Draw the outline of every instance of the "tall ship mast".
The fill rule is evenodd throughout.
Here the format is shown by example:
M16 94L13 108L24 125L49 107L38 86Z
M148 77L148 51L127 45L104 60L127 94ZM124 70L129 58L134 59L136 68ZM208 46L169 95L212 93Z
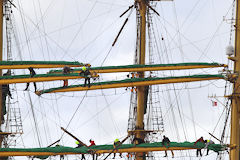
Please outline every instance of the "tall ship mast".
M0 20L1 24L0 25L0 42L3 42L3 1L1 1L0 8L0 18L1 16ZM0 61L4 60L3 59L2 57L3 53L2 54L3 50L3 43L1 43L0 46ZM2 99L1 97L0 104L0 113L4 112L3 111L2 104ZM0 146L4 145L2 144L4 136L5 135L1 135L0 140ZM2 120L2 116L3 116L1 113L0 124L0 128L1 130ZM2 85L0 88L0 95L2 98ZM2 76L2 70L0 70L0 76Z
M139 143L139 141L133 141L138 138L140 141L144 141L149 143L154 137L160 136L164 129L161 109L157 93L156 92L156 88L152 88L152 86L144 86L142 87L137 87L134 92L133 88L132 90L130 104L129 116L128 123L128 132L134 133L131 139L131 143ZM153 27L152 18L152 14L159 14L151 7L157 4L153 1L135 1L137 30L136 48L135 61L134 59L135 64L145 65L146 54L146 50L149 49L149 64L154 64L154 60L152 55L151 50L153 46L147 45L152 43L150 38L149 38L147 42L147 36L152 37L151 28ZM139 72L137 73L132 73L132 77L136 76L142 78L146 77L145 72ZM143 154L140 154L135 157L137 159L146 159ZM151 159L152 156L149 152L147 155L148 159ZM155 99L152 98L155 97Z
M239 127L240 129L239 119L240 121L239 112L239 108L240 100L238 96L239 91L239 87L238 87L240 82L239 75L235 83L234 84L232 96L232 100L231 117L231 137L230 144L234 144L235 148L230 151L230 158L231 160L236 159L240 159L239 154L240 136L240 132ZM235 44L234 61L234 73L239 73L240 61L239 62L240 54L239 56L240 46L240 33L237 26L239 25L240 21L239 22L240 12L240 2L238 1L236 1L236 20L235 27L236 25L235 32Z

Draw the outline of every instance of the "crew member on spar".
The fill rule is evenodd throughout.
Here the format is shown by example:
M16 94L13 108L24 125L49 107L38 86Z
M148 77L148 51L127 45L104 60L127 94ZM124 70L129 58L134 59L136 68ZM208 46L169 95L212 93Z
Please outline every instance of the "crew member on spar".
M88 88L90 88L90 82L91 74L89 70L89 69L84 66L83 65L82 70L79 74L80 75L82 75L82 73L85 78L84 86L85 88L88 81Z
M32 67L27 68L29 69L30 73L30 77L34 77L36 74L36 73ZM35 90L35 93L37 91L37 87L35 82L33 82ZM25 90L26 91L27 91L29 86L29 84L28 82Z

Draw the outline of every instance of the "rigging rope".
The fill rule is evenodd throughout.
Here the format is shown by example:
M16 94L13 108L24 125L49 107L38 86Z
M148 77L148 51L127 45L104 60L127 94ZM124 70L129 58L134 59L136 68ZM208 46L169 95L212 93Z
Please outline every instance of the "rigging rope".
M82 127L87 124L87 121L88 123L91 119L95 118L95 117L106 109L113 103L118 100L119 100L119 98L124 94L119 95L116 99L113 100L100 111L95 114L91 117L79 125L80 126Z
M207 55L205 55L207 51L207 50L210 46L216 36L217 32L219 31L221 26L222 26L223 22L222 20L221 22L218 26L214 34L213 34L211 39L206 47L201 55L198 60L200 60L204 54L205 57ZM236 0L233 0L233 4L231 4L231 6L229 8L228 13L229 11L232 7L233 5L234 7L234 1Z
M234 39L232 39L235 27L234 29L235 20L234 22L235 14L234 16L235 10L235 0L233 0L232 7L232 13L231 22L230 31L229 44L230 46L232 44L232 40Z
M68 123L66 127L64 128L67 129L68 128L71 122L75 116L82 103L85 98L88 91L86 91L84 95L76 109L74 113ZM60 138L60 141L62 139L64 134L66 133L64 132L63 132Z
M179 50L182 55L182 62L184 62L184 57L183 56L184 54L182 46L182 42L180 34L180 29L178 19L176 9L175 2L174 0L172 4L173 4L174 15L175 19L175 26L177 26L178 43L179 45L178 46Z
M195 121L194 117L193 110L192 102L191 102L189 89L187 89L187 92L189 101L189 105L191 114L193 127L194 129L194 134L196 140L197 138L196 129L195 125Z
M32 99L29 92L28 93L28 98L29 96L31 110L34 122L36 132L39 145L40 148L41 146L40 134L39 131L37 121L35 115L34 109L32 101Z
M117 36L114 42L110 48L110 49L104 59L102 63L101 64L102 67L105 61L109 55L117 40L122 31L122 30L127 22L128 19L131 15L133 11L133 9L132 7L129 13L127 18L124 23Z
M77 31L75 35L68 46L65 52L66 53L68 52L71 47L73 43L76 39L82 29L85 24L88 17L90 16L96 5L98 0L95 0L94 4L93 5L88 14L84 20L82 25L81 26ZM64 54L61 58L62 60L64 58L66 54ZM72 58L74 59L73 56Z
M49 144L52 140L48 123L47 123L46 119L45 119L43 114L41 114L42 118L43 126L44 131L47 144ZM45 114L46 116L45 106L44 104L43 106L40 100L40 98L38 98L39 105L41 112Z
M229 107L228 106L230 100L228 100L226 104L226 107L228 107L226 112L226 116L225 114L226 118L225 116L224 127L222 133L221 138L222 144L224 141L225 136L226 132L226 129L229 117L231 110L231 101Z
M186 123L185 125L184 120L182 116L182 111L180 110L180 106L179 102L180 104L178 96L179 94L176 93L176 89L175 91L174 89L174 93L176 102L177 108L180 118L182 126L183 132L185 137L185 141L187 141L187 133L185 127L186 129ZM175 86L173 83L173 88L175 89Z
M111 109L109 104L105 96L104 95L103 90L100 91L102 92L105 102L107 103L108 109L110 113L110 115L112 122L114 124L114 128L117 136L118 135L119 136L120 135L120 131L117 124L116 123L113 117Z
M112 45L109 50L102 63L101 62L101 67L102 67L104 63L111 51L113 47Z

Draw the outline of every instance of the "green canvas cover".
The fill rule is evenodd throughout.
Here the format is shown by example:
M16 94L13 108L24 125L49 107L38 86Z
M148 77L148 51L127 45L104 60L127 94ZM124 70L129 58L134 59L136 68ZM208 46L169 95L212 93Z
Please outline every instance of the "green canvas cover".
M85 65L85 64L75 61L76 62L60 61L0 61L0 65L29 65L44 64L48 64L52 65L50 64L57 65Z
M48 77L57 77L72 76L79 76L77 77L81 76L77 73L70 73L68 74L37 74L33 76L33 78ZM1 75L0 80L3 79L19 79L28 78L32 78L30 74L28 75L20 75L6 76L2 76Z
M178 63L174 64L159 64L147 65L143 65L139 64L133 65L115 66L111 66L95 67L91 67L88 69L93 70L97 70L114 69L131 68L137 68L154 67L162 67L179 66L200 66L198 65L207 66L205 65L216 67L221 67L225 66L223 64L215 63ZM50 70L50 72L48 73L62 72L62 70ZM81 68L76 68L78 69L74 69L73 71L81 71Z
M118 81L108 81L95 83L91 83L92 86L97 85L113 84L124 83L138 82L142 81L146 81L163 80L169 79L186 78L213 78L217 77L215 78L220 78L224 79L224 76L222 75L216 74L218 75L196 75L188 76L172 77L157 77L151 78L153 77L143 78L131 78ZM48 93L49 93L55 90L61 89L64 87L59 87L55 88L52 88L44 90L41 91L41 94ZM69 86L63 88L68 88L83 87L83 85L73 85Z
M79 148L76 148L61 146L52 147L40 148L0 148L0 155L2 151L3 152L10 152L8 151L17 152L42 152L61 153L67 153L67 152L83 154L90 154L90 149L95 150L112 150L114 149L113 145L95 145L97 146L92 146L88 148L84 146ZM124 144L118 147L120 148L117 149L125 149L138 147L147 148L161 147L165 147L167 146L163 146L161 142L158 142L154 143L145 143L137 145L131 144ZM205 147L205 144L203 143L197 143L195 146L193 142L185 142L181 143L175 142L170 142L169 148L170 147L185 147L195 149L200 149ZM227 146L225 145L216 144L212 144L208 146L209 151L210 150L212 150L216 152L221 151L223 151L227 149ZM47 154L46 156L35 156L36 158L45 159L43 158L48 158Z

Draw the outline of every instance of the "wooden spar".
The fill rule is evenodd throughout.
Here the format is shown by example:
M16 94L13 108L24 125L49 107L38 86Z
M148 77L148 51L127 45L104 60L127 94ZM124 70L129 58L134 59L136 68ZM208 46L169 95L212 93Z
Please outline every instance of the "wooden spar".
M168 147L170 148L163 147L153 148L149 148L135 147L137 148L122 149L118 149L118 152L116 153L143 153L155 151L159 151L174 150L191 150L196 148L184 147ZM109 153L109 150L97 150L96 153Z
M88 146L75 136L62 127L61 128L62 130L76 140L81 144L86 147L88 147Z
M13 156L47 156L64 155L78 155L83 153L69 152L49 152L51 151L41 152L17 151L0 151L0 157ZM169 148L163 147L136 147L138 146L131 148L121 149L121 148L117 150L117 153L138 153L145 152L158 151L175 150L194 150L198 148L192 147L167 147ZM113 151L112 149L108 150L104 150L98 149L100 150L95 150L96 152L94 153L99 154L106 153L110 153ZM116 153L116 151L113 152ZM89 154L91 154L90 152Z
M46 147L50 147L54 145L59 142L60 142L60 139L51 144Z
M100 76L96 73L105 73L124 72L130 72L149 71L167 70L190 69L208 68L219 67L226 67L226 65L217 66L207 65L189 65L185 66L161 66L151 67L127 68L111 69L107 69L91 70L91 73L92 77L98 77ZM44 77L38 76L39 77L20 78L16 77L16 79L13 75L12 79L0 79L0 84L4 84L23 83L35 82L52 81L61 80L72 79L85 78L81 76L70 76L72 75L66 76L59 76L56 74L54 75L56 76L51 76L47 77L43 76ZM82 72L80 70L78 71L73 71L76 73ZM62 72L51 72L52 74L55 73L60 73Z
M221 143L223 142L215 136L213 134L209 133L210 135Z
M24 65L0 65L0 69L28 69L29 67L36 68L63 68L64 66L75 67L81 67L84 65L73 65L69 64L71 65L65 64L66 65L62 64L26 64Z
M119 83L106 84L96 85L92 84L90 88L81 86L77 87L71 87L61 88L47 92L48 93L66 92L79 91L93 90L104 89L117 88L128 87L143 86L152 85L163 84L174 83L191 82L209 80L211 80L224 79L220 77L214 77L196 78L188 78L184 77L186 78L181 78L163 79L147 81L142 81L123 83L119 82ZM42 91L37 91L36 94L41 95L42 93Z
M124 15L133 7L134 7L134 5L130 5L132 6L128 6L130 7L119 16L120 18Z
M106 160L113 152L114 154L114 151L118 150L118 148L131 136L129 135L121 141L119 145L114 148L103 160Z
M165 66L154 66L146 65L143 67L138 67L134 68L125 66L127 67L125 68L111 68L103 67L103 69L91 69L90 67L90 71L97 73L109 73L126 72L135 72L152 71L170 70L176 70L193 69L211 68L222 67L227 67L227 65L220 65L212 66L214 65L209 65L205 64L207 65L187 65ZM79 73L81 72L80 68L79 70L75 70L71 72L73 73ZM52 71L54 72L49 72L52 73L60 73L63 71Z
M51 74L55 76L51 76L47 77L43 76L31 77L24 78L12 76L12 79L4 79L6 78L0 79L0 84L6 84L23 83L36 82L53 81L60 80L75 79L84 78L86 77L78 76L70 76L72 75L66 76L62 76L55 74ZM92 73L92 77L98 77L100 76L96 73L105 73L122 72L128 72L143 71L164 70L170 67L147 67L145 68L136 68L132 69L130 68L116 69L98 70L92 70L91 75ZM211 66L195 66L193 67L196 68L208 68ZM179 69L182 68L187 69L187 67L192 67L194 66L180 66L179 65ZM75 72L79 72L81 71L77 71ZM178 68L176 65L177 68L176 69ZM214 67L216 67L215 65Z
M112 46L114 46L118 39L124 27L128 21L128 18L127 18L124 23L120 30L113 43Z
M239 155L240 147L239 149L240 141L240 117L240 95L239 97L240 89L240 76L238 76L237 80L236 81L234 84L233 89L233 95L239 95L237 96L233 96L232 102L231 115L231 127L230 144L236 146L230 150L230 160L239 160ZM236 22L234 26L236 27L235 32L235 49L234 58L236 59L234 62L234 73L238 73L238 75L239 75L240 71L240 53L239 55L240 49L240 30L239 32L240 26L240 0L236 0Z
M19 77L14 78L14 75L12 79L5 79L7 78L0 79L0 85L3 84L10 84L21 83L38 82L50 81L63 80L73 79L77 79L86 78L84 77L79 75L75 76L71 75L64 75L66 76L58 75L57 74L52 76L47 77L43 76L42 77L40 76L31 77L23 78L17 78ZM92 75L92 77L99 77L99 75Z

